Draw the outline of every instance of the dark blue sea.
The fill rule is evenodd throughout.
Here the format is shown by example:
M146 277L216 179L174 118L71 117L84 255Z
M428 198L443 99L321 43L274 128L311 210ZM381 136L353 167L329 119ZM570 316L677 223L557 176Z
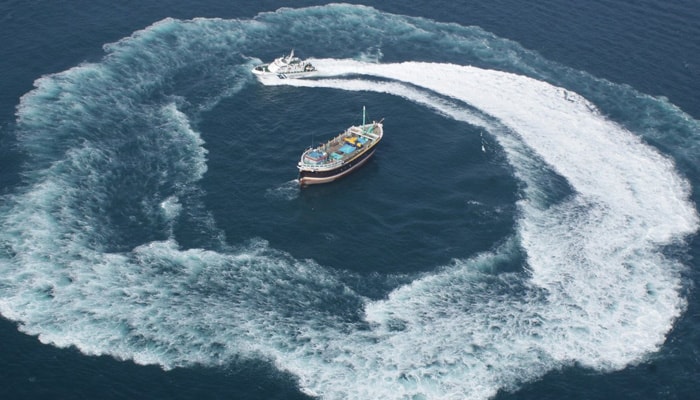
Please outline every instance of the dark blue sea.
M700 4L695 0L585 1L411 1L326 4L314 1L3 1L0 10L0 399L695 399L700 391L700 213ZM353 174L331 184L298 188L296 165L303 150L361 122L363 106L371 120L384 119L384 139L371 161ZM316 77L259 82L250 70L292 51L318 67Z

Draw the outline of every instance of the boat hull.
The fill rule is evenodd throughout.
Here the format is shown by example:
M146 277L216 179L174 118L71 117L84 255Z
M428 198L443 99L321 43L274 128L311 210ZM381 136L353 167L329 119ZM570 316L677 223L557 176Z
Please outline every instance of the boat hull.
M301 186L306 186L316 184L328 183L344 177L363 165L369 160L376 150L375 148L371 148L363 154L357 157L353 160L334 169L317 171L305 170L300 170L298 181Z
M315 68L310 62L302 60L294 56L294 50L290 54L276 59L270 63L258 65L252 69L253 74L262 82L274 79L281 79L298 78L308 76L316 72Z
M312 76L316 74L316 71L300 72L275 73L271 72L264 72L253 70L253 73L259 81L264 82L275 81L279 80L288 79L303 78Z

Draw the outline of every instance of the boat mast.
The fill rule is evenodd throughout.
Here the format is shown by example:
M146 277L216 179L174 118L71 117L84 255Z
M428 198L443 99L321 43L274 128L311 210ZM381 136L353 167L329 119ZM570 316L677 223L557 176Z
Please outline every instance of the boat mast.
M365 106L363 106L363 121L362 125L364 126L366 123L365 124L366 115Z

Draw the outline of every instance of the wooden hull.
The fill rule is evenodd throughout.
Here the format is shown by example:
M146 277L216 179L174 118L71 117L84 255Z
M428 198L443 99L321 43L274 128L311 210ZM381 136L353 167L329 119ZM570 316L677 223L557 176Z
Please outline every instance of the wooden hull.
M299 184L302 186L327 183L337 180L349 174L363 165L368 161L375 152L375 148L371 148L363 154L351 161L332 170L315 171L305 170L300 170L299 177Z
M303 187L309 185L329 183L349 174L367 162L372 155L383 136L383 120L365 125L365 114L363 106L363 124L358 126L351 126L339 135L316 147L310 147L303 153L298 164L299 172L299 184Z

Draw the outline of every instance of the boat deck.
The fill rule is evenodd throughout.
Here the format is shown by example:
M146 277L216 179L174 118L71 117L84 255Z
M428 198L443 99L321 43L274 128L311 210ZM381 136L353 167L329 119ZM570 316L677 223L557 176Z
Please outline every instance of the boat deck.
M377 127L381 130L381 125L377 124L369 124L362 126L354 126L325 143L315 148L307 150L304 154L300 163L300 168L323 168L334 167L347 161L362 153L373 146L377 140L381 138L381 131L379 133L374 131Z

